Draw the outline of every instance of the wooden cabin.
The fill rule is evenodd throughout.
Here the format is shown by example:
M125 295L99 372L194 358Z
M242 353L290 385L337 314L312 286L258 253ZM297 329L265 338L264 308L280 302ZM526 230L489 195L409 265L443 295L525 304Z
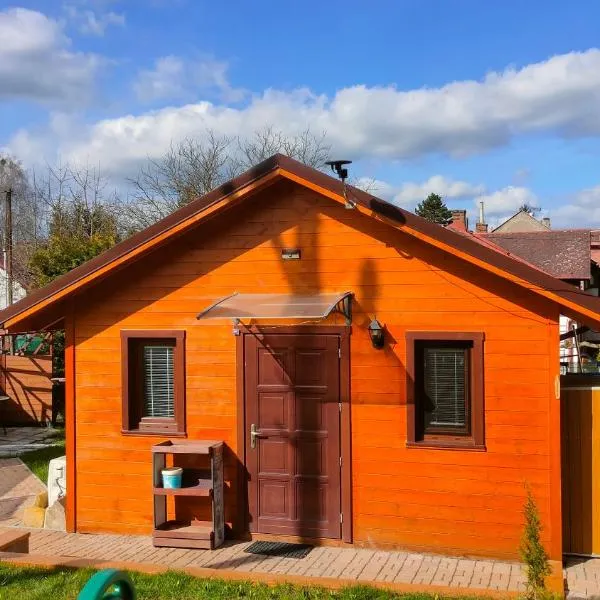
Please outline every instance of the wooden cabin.
M600 300L554 278L494 245L431 223L354 187L344 190L340 181L278 154L248 172L60 278L0 313L6 332L64 326L66 333L66 401L68 484L67 520L70 531L148 534L153 530L152 446L168 440L216 440L224 442L226 535L234 538L299 539L328 543L504 558L517 558L527 485L535 496L543 523L543 538L551 558L560 561L562 549L558 322L561 313L597 328L600 322ZM178 519L202 518L205 507L197 498L177 498L170 509Z

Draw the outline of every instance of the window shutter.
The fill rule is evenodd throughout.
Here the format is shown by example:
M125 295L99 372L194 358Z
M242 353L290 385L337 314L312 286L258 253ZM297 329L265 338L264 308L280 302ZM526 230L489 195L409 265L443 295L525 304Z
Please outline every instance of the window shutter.
M440 428L463 429L468 426L467 372L468 368L467 359L469 349L457 347L425 347L424 352L424 367L425 417L425 427Z
M174 418L174 347L166 345L148 345L143 347L144 393L144 417L159 417Z

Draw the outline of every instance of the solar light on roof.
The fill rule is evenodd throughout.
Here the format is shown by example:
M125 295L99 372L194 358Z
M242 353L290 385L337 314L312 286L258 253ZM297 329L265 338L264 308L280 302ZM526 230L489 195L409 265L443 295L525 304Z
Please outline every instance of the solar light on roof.
M331 170L335 172L342 182L344 199L345 203L345 208L352 209L356 207L356 205L353 201L348 198L346 185L345 181L348 176L348 169L343 166L348 165L353 162L349 160L333 160L331 161L326 161L326 165L330 166Z

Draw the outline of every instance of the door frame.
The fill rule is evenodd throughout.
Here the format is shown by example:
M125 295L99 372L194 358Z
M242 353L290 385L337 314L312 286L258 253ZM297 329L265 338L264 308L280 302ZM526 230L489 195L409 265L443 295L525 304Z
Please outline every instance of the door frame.
M239 324L236 339L236 385L237 407L237 453L239 461L237 495L239 506L237 513L240 525L236 534L242 536L249 532L248 486L246 464L246 439L247 433L245 403L245 345L244 340L246 335L289 334L339 335L341 355L339 362L339 388L341 408L340 421L340 447L342 462L340 477L341 509L343 516L341 527L341 541L352 544L352 484L351 417L350 362L350 347L351 326L324 325L320 326L246 326Z

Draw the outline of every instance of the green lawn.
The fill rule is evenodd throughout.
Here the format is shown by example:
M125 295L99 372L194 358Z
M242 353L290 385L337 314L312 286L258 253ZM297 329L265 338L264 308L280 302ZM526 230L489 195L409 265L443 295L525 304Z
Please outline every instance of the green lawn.
M135 585L139 600L231 600L235 599L262 600L388 600L396 599L411 600L434 600L437 596L426 594L398 594L364 586L351 587L340 590L329 590L318 587L303 587L288 585L272 587L266 585L247 582L229 582L216 579L202 579L175 572L169 572L161 575L150 575L130 573ZM91 570L56 569L50 570L15 567L0 563L0 600L74 600L92 574Z
M48 464L51 459L65 455L65 443L64 439L57 438L56 442L50 447L31 451L24 454L19 457L42 482L46 485L48 474Z

